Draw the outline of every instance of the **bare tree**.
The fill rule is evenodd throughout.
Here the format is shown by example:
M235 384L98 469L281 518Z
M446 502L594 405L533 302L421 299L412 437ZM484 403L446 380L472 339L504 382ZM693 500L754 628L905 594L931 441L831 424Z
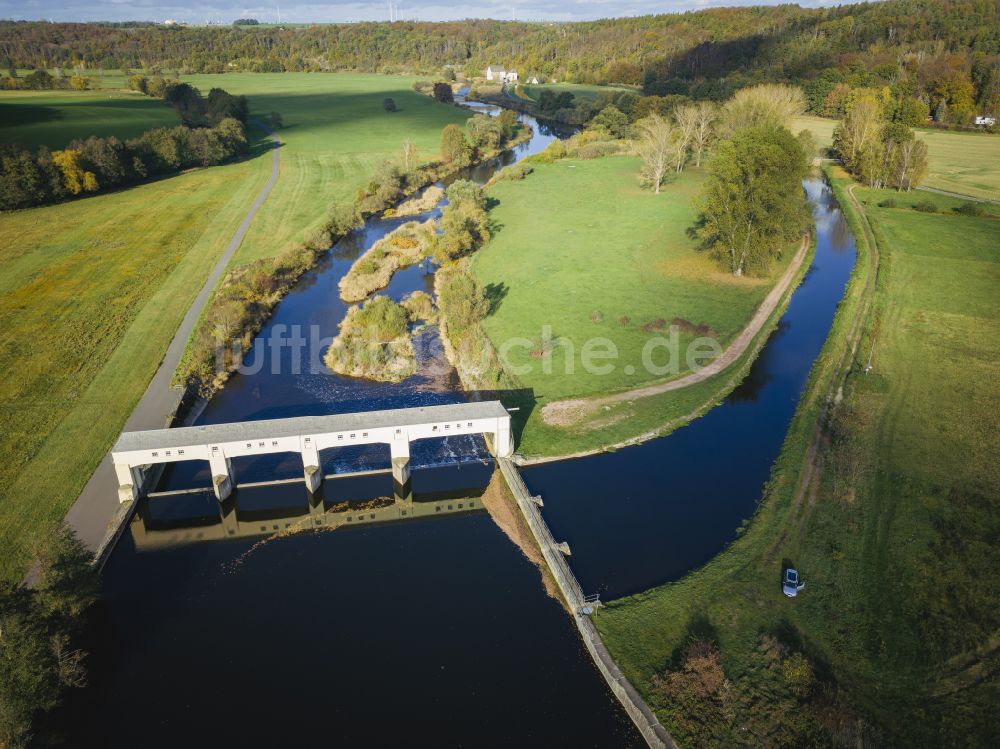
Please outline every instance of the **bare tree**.
M417 148L413 140L408 137L404 142L402 152L405 171L409 172L416 165L417 159Z
M714 127L718 115L716 106L709 102L699 102L695 107L696 124L691 141L691 148L695 158L695 166L699 168L703 153L707 148L713 136Z
M924 178L928 167L927 158L927 147L924 141L914 138L897 145L895 151L893 182L899 191L904 189L908 192Z
M640 137L637 142L636 149L643 162L642 176L653 186L655 193L659 194L661 186L671 165L674 161L674 153L678 139L676 129L672 123L658 114L652 114L635 124Z
M674 114L678 135L678 143L674 153L675 168L678 173L682 171L687 158L687 150L693 139L697 126L697 107L692 105L675 108Z

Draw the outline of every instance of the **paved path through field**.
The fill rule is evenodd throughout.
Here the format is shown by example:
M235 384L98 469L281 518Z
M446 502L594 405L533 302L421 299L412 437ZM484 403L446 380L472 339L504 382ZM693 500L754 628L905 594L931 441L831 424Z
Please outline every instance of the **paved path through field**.
M807 254L810 243L807 235L802 241L800 248L782 277L760 305L750 322L725 351L707 366L679 379L641 387L605 396L557 401L546 404L541 411L543 419L547 424L566 427L572 425L605 405L644 398L687 387L705 380L721 372L741 357L778 305L794 279Z
M146 391L125 424L124 431L155 429L164 428L180 403L182 392L171 387L171 380L183 354L188 340L215 287L244 238L254 217L275 184L279 173L279 137L262 123L255 121L257 125L266 131L273 142L271 173L266 184L256 198L199 292L182 321ZM108 453L102 461L67 514L65 520L86 547L97 552L114 533L119 521L118 481Z

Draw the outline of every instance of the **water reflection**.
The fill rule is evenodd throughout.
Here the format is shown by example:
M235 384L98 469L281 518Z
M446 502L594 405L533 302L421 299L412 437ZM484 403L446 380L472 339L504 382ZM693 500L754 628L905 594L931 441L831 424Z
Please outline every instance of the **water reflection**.
M295 533L317 532L482 511L482 497L489 474L484 466L475 466L463 472L462 478L470 482L468 486L445 489L439 487L434 491L388 494L371 492L385 488L387 473L349 479L327 479L316 493L309 493L302 485L292 484L241 488L221 504L210 491L150 496L142 500L128 530L138 551L193 543L263 536L286 536Z

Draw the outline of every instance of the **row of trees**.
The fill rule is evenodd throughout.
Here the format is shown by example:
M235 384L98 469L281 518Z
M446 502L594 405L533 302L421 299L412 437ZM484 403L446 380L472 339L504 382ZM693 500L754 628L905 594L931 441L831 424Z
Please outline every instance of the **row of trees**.
M235 96L220 88L211 88L207 97L202 96L198 89L186 83L169 82L163 87L162 97L176 112L182 123L190 127L208 127L217 125L226 119L234 119L245 124L249 114L249 105L245 96Z
M76 74L65 76L57 68L55 76L43 69L33 71L20 78L16 70L11 68L8 76L0 77L0 90L55 90L59 89L83 91L94 87L94 77Z
M876 90L855 91L847 104L844 118L834 131L834 147L846 168L859 179L872 187L880 188L889 186L908 191L919 184L926 175L928 167L927 143L916 138L912 130L903 123L889 120L886 116L884 104Z
M113 136L72 141L66 149L54 151L42 146L34 153L21 146L0 145L0 210L32 207L59 201L83 194L135 184L149 178L177 172L186 168L221 164L246 152L248 145L243 123L235 119L225 118L215 128L192 128L185 126L152 129L135 138L124 142Z

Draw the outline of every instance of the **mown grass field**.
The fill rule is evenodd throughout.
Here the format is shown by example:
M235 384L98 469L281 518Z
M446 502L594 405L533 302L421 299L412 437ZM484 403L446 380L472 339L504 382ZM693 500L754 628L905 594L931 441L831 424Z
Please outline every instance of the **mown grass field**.
M241 263L277 254L300 241L309 231L319 225L332 201L349 202L377 165L388 158L400 163L403 141L409 137L416 143L420 160L431 160L438 156L441 130L449 123L462 123L470 116L466 110L440 104L412 90L411 85L416 78L367 74L332 74L278 73L182 76L183 80L206 92L213 87L221 87L234 94L248 96L252 115L265 117L274 110L283 116L281 174L274 190L256 218L234 262ZM394 99L399 111L386 113L381 105L386 97Z
M104 137L113 135L123 140L134 137L149 129L179 124L177 116L165 102L136 93L118 90L77 91L0 91L0 143L15 143L32 149L43 145L55 150L64 148L72 140L93 135Z
M253 157L240 163L196 171L118 192L25 211L0 214L0 312L5 322L0 345L0 365L7 374L0 388L4 426L0 447L0 578L19 579L33 537L62 518L111 444L151 378L184 313L270 173L270 151L261 148L261 132L253 132L258 146ZM323 216L332 199L351 197L380 159L395 156L406 137L414 138L426 158L435 156L441 126L467 117L465 111L433 102L409 89L411 79L361 75L248 75L185 78L205 92L214 85L248 95L254 114L282 111L287 128L282 131L281 176L237 255L236 263L283 251ZM100 131L100 121L83 119L80 136ZM384 97L392 95L401 111L390 114L381 109ZM145 105L155 100L129 97L125 101Z
M687 344L701 335L715 336L723 349L744 327L793 253L786 251L782 263L776 263L770 277L737 279L719 269L686 233L697 217L692 201L704 179L703 171L689 168L658 195L639 186L639 160L630 156L589 160L567 160L535 165L535 172L522 181L501 181L490 187L490 197L498 202L490 213L499 228L492 240L474 256L473 271L497 303L484 322L484 328L499 351L506 341L521 340L507 351L506 360L525 386L532 389L540 407L549 401L624 390L645 383L667 379L691 371L683 355ZM600 423L573 429L549 427L541 421L538 408L531 414L519 448L525 454L559 454L611 444L648 431L690 412L710 398L726 378L715 378L701 385L643 400L639 409L626 402L603 414ZM658 319L668 327L675 318L712 329L707 334L680 330L678 371L667 374L650 371L643 363L643 349L652 336L669 336L668 330L642 329ZM610 372L586 371L581 360L585 344L599 338L612 342L619 353ZM558 341L548 356L538 355L545 329ZM668 354L662 348L653 355L654 365L666 364Z
M964 195L1000 201L1000 135L972 132L959 132L926 128L919 128L916 135L928 144L929 171L924 184L929 187ZM837 121L813 116L803 116L795 119L793 130L810 129L821 146L830 146Z
M0 443L0 579L16 579L22 574L33 537L62 518L115 438L151 378L183 315L268 174L269 164L264 158L190 173L124 191L0 216L0 316L5 321L0 337L0 366L6 374L0 384L0 407L4 424Z
M836 359L860 301L868 252L861 215L850 216L859 245L859 267L791 429L762 506L745 535L705 567L679 581L612 604L598 613L597 624L617 661L683 745L716 746L773 743L804 746L812 736L833 734L846 744L865 738L869 746L989 746L994 739L1000 656L998 652L1000 583L989 571L1000 565L1000 472L996 459L996 436L1000 431L1000 319L995 301L1000 293L1000 208L981 218L957 215L953 210L961 201L934 197L942 212L928 215L911 209L926 196L859 189L883 260L871 320L839 406L821 443L820 473L801 495L796 491L815 419L822 413ZM727 686L678 699L680 677L662 677L664 669L678 669L681 652L692 639L716 642ZM784 565L797 566L807 584L797 599L785 599L778 584ZM811 669L789 668L794 653L804 654ZM846 204L848 179L836 179L840 199ZM865 376L862 371L874 343L873 370ZM889 196L897 200L897 209L875 206Z

